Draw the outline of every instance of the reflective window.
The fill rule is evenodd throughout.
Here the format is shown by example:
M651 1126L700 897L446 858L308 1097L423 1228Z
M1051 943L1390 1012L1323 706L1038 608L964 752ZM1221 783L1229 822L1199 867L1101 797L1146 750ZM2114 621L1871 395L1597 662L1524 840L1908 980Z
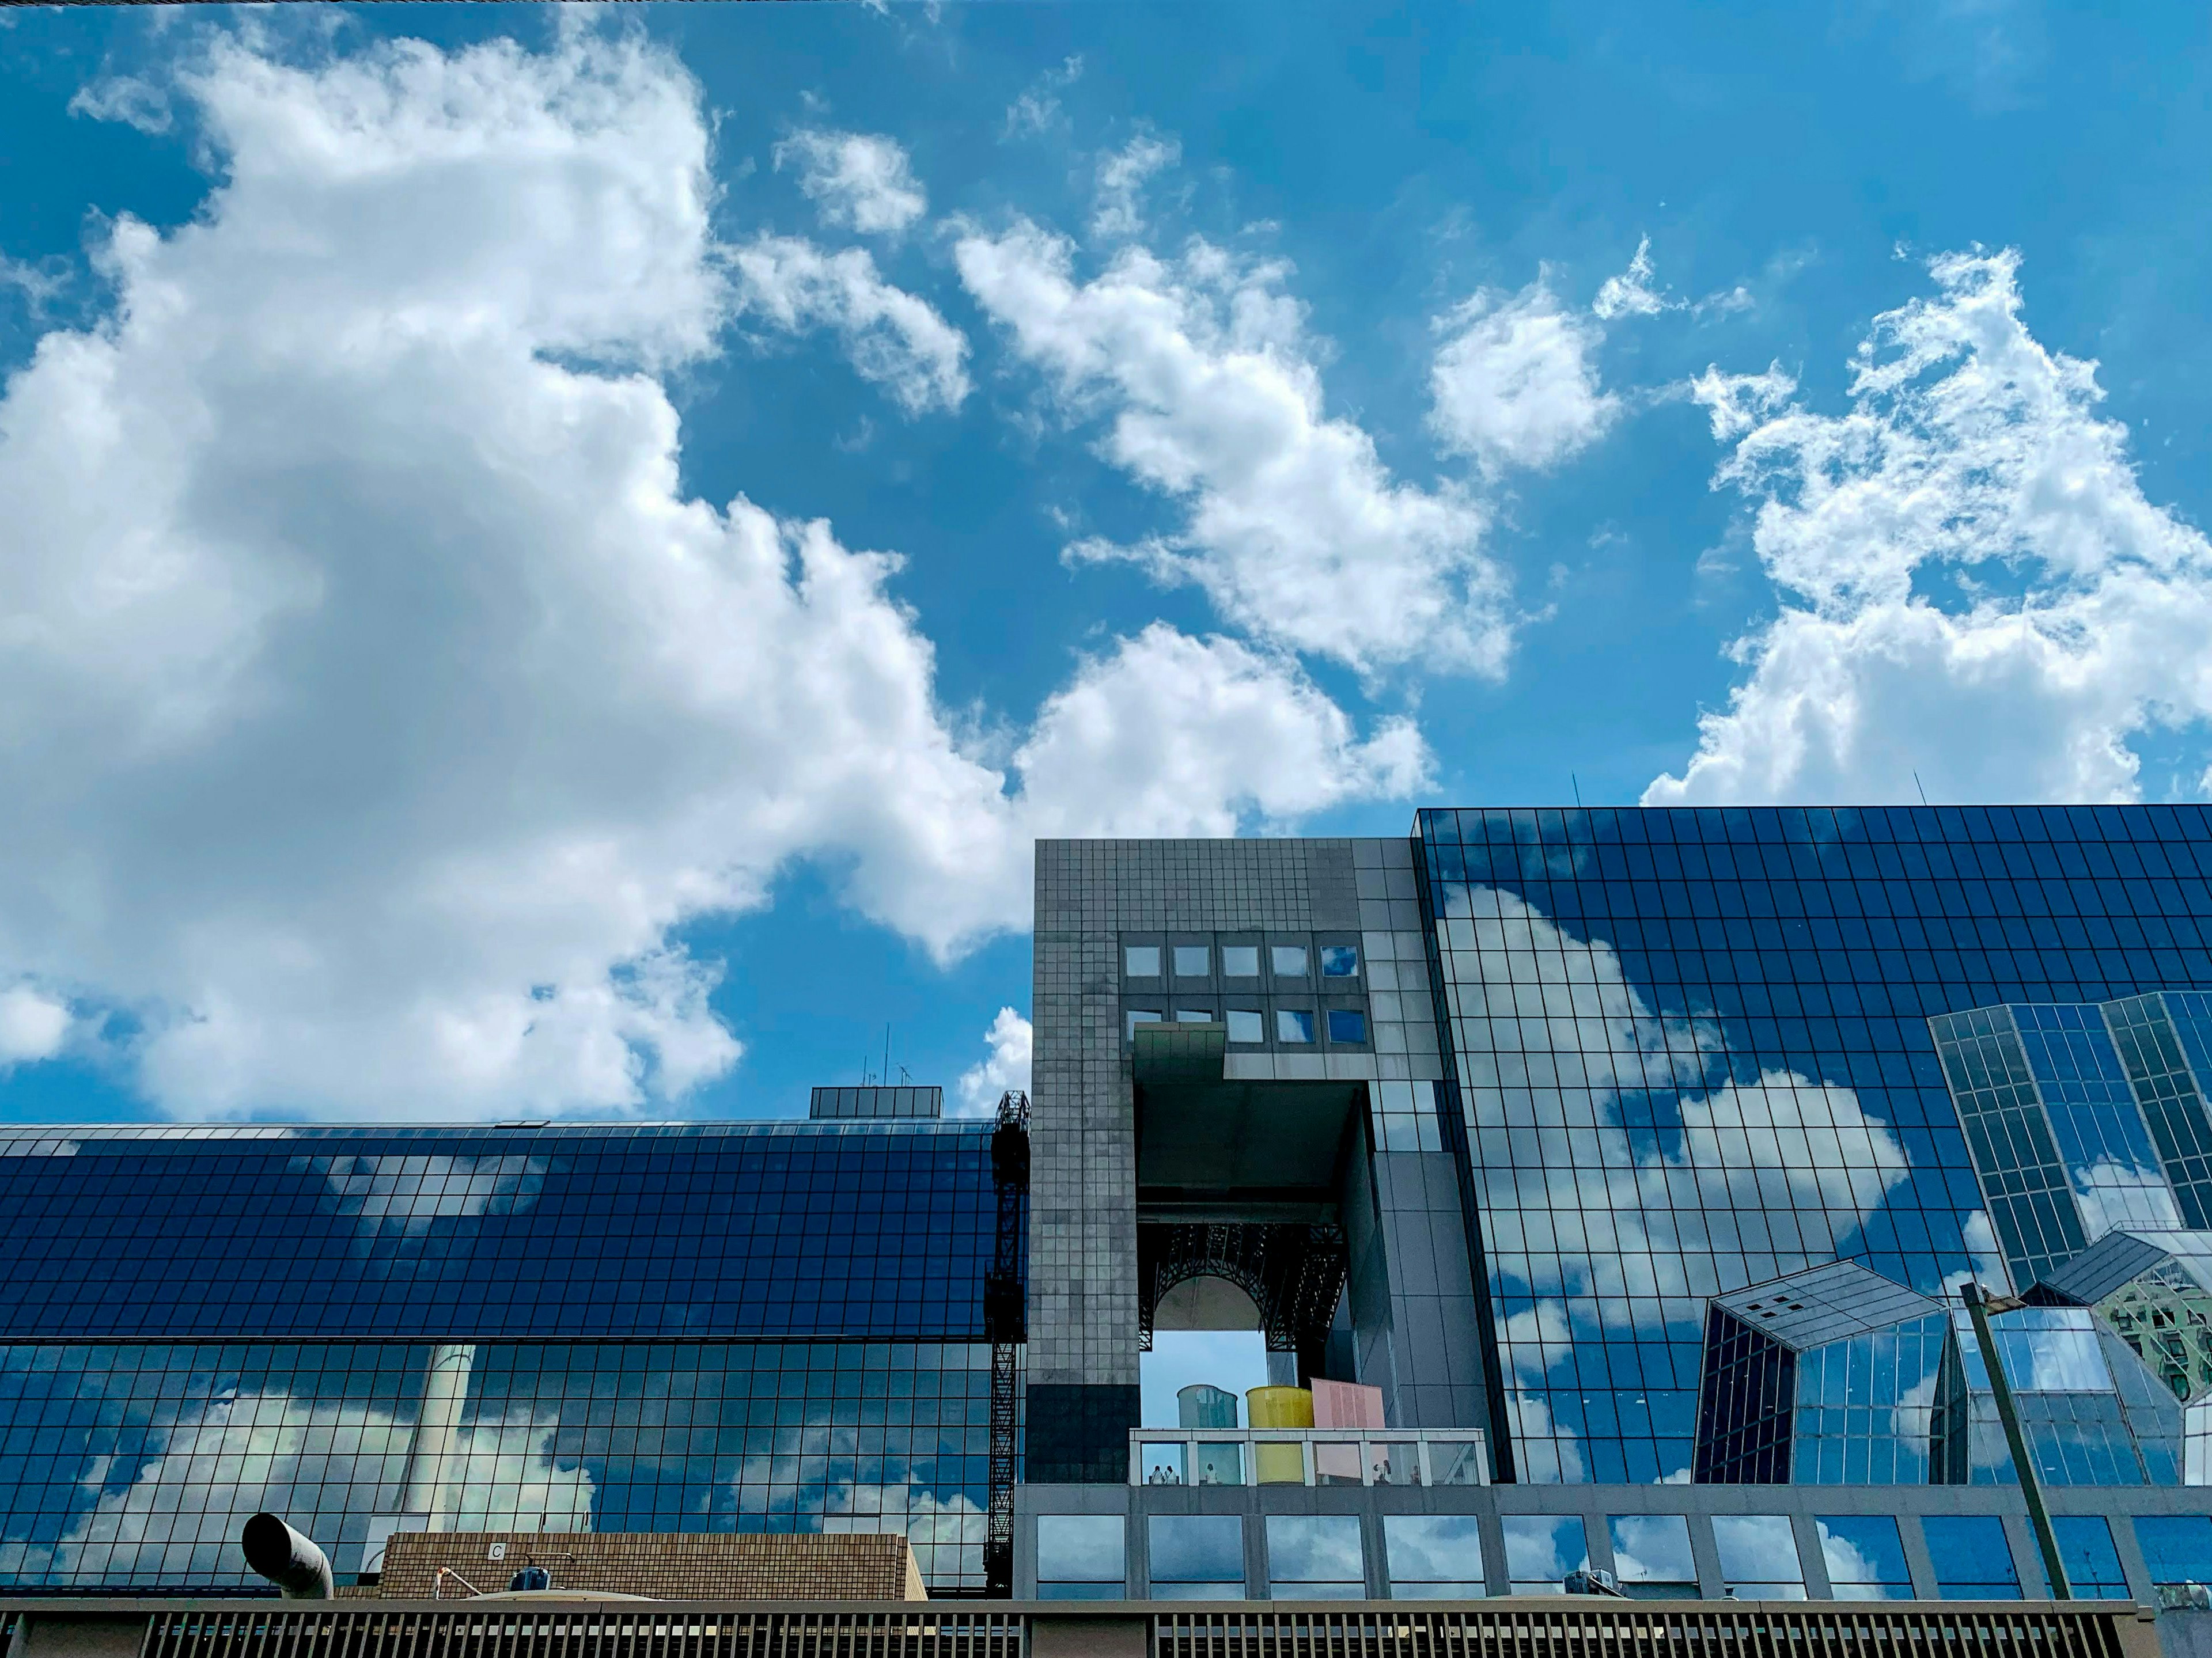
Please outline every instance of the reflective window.
M2020 1583L2002 1520L1993 1515L1928 1515L1921 1522L1942 1598L1948 1600L2017 1600L2021 1598Z
M1212 1009L1180 1007L1176 1011L1176 1018L1178 1023L1213 1023L1217 1017Z
M1292 1045L1312 1044L1316 1038L1316 1023L1314 1013L1309 1010L1278 1008L1276 1011L1277 1039L1280 1043Z
M1223 974L1226 978L1258 978L1260 972L1260 950L1256 945L1223 945L1221 951Z
M1712 1524L1723 1582L1727 1591L1739 1598L1759 1600L1805 1600L1803 1573L1792 1523L1787 1515L1715 1515Z
M1275 944L1271 950L1273 973L1278 977L1304 978L1308 970L1308 952L1304 945Z
M1358 970L1358 951L1355 946L1339 944L1323 944L1318 950L1321 974L1325 978L1350 978L1357 976Z
M2102 1515L2052 1515L2051 1524L2073 1598L2079 1600L2131 1599L2109 1525ZM2036 1564L2047 1594L2051 1586L2039 1552Z
M1152 1515L1147 1521L1149 1575L1153 1597L1163 1599L1242 1599L1245 1593L1242 1520L1238 1515Z
M1562 1594L1567 1574L1586 1569L1589 1564L1584 1520L1580 1515L1508 1515L1501 1517L1508 1571L1513 1594Z
M1453 1112L1465 1123L1503 1368L1522 1395L1504 1452L1518 1482L1650 1483L1692 1473L1705 1302L1844 1257L1931 1297L1994 1241L2008 1259L2056 1262L2083 1247L2080 1191L2112 1213L2141 1214L2142 1139L2130 1130L2096 1029L2098 1006L2157 990L2160 1032L2117 1044L2160 1162L2212 1200L2212 1130L2185 1060L2203 993L2157 987L2212 983L2212 817L2205 807L2004 809L1919 807L1421 811L1416 823L1431 956L1402 985L1425 1013L1424 967L1442 981ZM1918 1432L1849 1400L1822 1418L1816 1477L1840 1483L1921 1483ZM1997 1040L1999 1003L2087 1008L2036 1033L2055 1080L2041 1083L2008 1014L2008 1045ZM2114 1442L2069 1407L2052 1440L2091 1470ZM1732 1442L1743 1473L1769 1454L1786 1479L1807 1478L1781 1418L1778 1443ZM2044 1088L2071 1089L2071 1162L2044 1108ZM2002 1175L1985 1193L1977 1171L1984 1152ZM2124 1177L2095 1167L2103 1146Z
M1204 945L1176 945L1173 950L1173 964L1176 975L1179 977L1205 978L1210 974L1210 949Z
M1158 978L1161 971L1161 949L1156 945L1132 945L1125 947L1125 975L1133 978Z
M1320 1441L1313 1446L1316 1483L1319 1485L1358 1485L1363 1483L1361 1470L1361 1448L1358 1442L1337 1442Z
M1608 1516L1607 1524L1619 1584L1626 1593L1635 1598L1696 1598L1698 1587L1686 1515L1656 1514Z
M1271 1593L1277 1599L1363 1599L1365 1594L1359 1518L1354 1515L1269 1515L1266 1523Z
M1889 1515L1821 1516L1816 1520L1825 1564L1835 1600L1901 1600L1912 1598L1913 1590L1897 1522Z
M1370 1479L1374 1485L1418 1485L1419 1480L1417 1446L1412 1442L1370 1442L1368 1448Z
M1243 1482L1243 1446L1238 1442L1200 1441L1193 1452L1196 1465L1196 1483L1202 1485L1241 1485Z
M1367 1039L1365 1014L1355 1010L1329 1009L1326 1014L1328 1036L1331 1043L1363 1044Z
M1040 1599L1119 1599L1125 1588L1125 1522L1121 1515L1040 1515L1036 1524L1037 1591Z
M2212 1585L2212 1517L2190 1516L2138 1516L2134 1520L2137 1539L2154 1582L2161 1585L2188 1582Z
M867 1492L870 1528L907 1533L931 1591L981 1590L991 1348L982 1342L574 1342L0 1345L1 1580L10 1587L233 1589L258 1585L237 1546L243 1521L264 1509L283 1514L324 1547L342 1584L364 1569L374 1522L409 1501L459 1530L546 1533L817 1530L851 1512L855 1491Z
M1182 1441L1146 1442L1139 1447L1140 1477L1144 1484L1179 1485L1188 1483L1187 1447Z
M1390 1595L1399 1599L1472 1599L1486 1594L1479 1524L1475 1515L1386 1515L1382 1521Z
M1226 1013L1227 1040L1231 1043L1259 1045L1265 1042L1264 1016L1261 1011L1231 1008Z
M1482 1442L1472 1440L1455 1441L1431 1438L1428 1443L1431 1483L1439 1485L1486 1484L1488 1470L1486 1448Z
M1159 1011L1152 1010L1129 1010L1127 1014L1127 1029L1128 1036L1132 1041L1137 1029L1141 1025L1163 1023L1163 1016Z

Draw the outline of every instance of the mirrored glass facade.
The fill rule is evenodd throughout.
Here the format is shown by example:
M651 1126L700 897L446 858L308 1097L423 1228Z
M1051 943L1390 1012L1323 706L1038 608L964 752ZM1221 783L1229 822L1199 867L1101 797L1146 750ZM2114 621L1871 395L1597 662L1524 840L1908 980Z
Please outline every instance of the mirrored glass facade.
M1519 1479L1643 1482L1690 1474L1707 1300L1844 1257L1929 1297L1971 1271L1998 1282L2008 1254L2038 1272L2091 1242L2083 1202L2102 1226L2182 1212L2176 1193L2194 1141L2156 1139L2107 1026L2031 1022L2033 1055L2014 1014L2022 1005L2099 1005L2161 993L2176 1052L2204 1044L2198 992L2212 981L2212 834L2197 808L1444 811L1419 814L1422 882L1447 1057L1446 1133L1465 1148L1486 1318L1497 1333L1498 1428ZM1931 1020L1960 1040L2010 1045L1999 1062L1948 1080ZM2005 1145L1994 1227L1969 1136ZM2168 1084L2161 1099L2180 1099L2180 1070L2136 1039Z
M0 1137L0 1206L13 1265L0 1284L0 1586L211 1587L252 1582L235 1546L245 1517L277 1510L322 1542L343 1580L368 1569L391 1529L904 1531L934 1592L981 1589L992 1367L981 1303L996 1219L988 1124L534 1130L92 1130Z

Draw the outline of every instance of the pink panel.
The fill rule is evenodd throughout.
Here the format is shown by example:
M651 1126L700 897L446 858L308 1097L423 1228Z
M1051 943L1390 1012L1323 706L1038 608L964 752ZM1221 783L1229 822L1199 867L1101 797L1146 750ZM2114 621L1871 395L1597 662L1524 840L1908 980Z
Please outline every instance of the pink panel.
M1376 1387L1314 1379L1310 1384L1314 1401L1316 1428L1379 1430L1385 1427L1382 1391Z

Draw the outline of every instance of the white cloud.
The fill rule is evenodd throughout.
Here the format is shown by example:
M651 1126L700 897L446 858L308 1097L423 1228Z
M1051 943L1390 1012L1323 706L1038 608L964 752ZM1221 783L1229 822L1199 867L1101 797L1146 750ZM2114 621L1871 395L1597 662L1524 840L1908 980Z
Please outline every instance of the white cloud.
M81 88L70 100L69 112L98 120L118 122L152 136L168 131L173 118L167 91L140 78L125 76L109 76Z
M1437 321L1444 336L1431 369L1431 427L1446 448L1471 457L1488 473L1514 467L1540 469L1558 464L1595 442L1620 414L1619 398L1601 391L1594 359L1602 331L1587 315L1562 305L1541 277L1510 298L1482 291Z
M1001 1096L1009 1090L1027 1094L1030 1086L1033 1032L1030 1022L1010 1006L1001 1006L985 1035L988 1050L987 1057L961 1074L957 1085L957 1115L986 1116L994 1109Z
M1173 137L1162 139L1141 131L1120 150L1109 153L1099 160L1090 234L1096 242L1125 241L1139 234L1144 228L1139 199L1145 184L1153 175L1181 162L1180 143Z
M296 65L222 37L179 76L225 180L191 219L167 234L123 219L99 254L118 304L98 327L46 333L0 403L0 796L9 801L9 853L0 863L0 981L65 985L87 1015L120 1009L138 1036L101 1051L148 1096L182 1115L263 1108L433 1117L659 1105L732 1066L738 1048L708 1003L717 971L670 941L686 920L756 905L792 859L825 859L862 912L944 954L1027 920L1035 833L1222 833L1419 781L1426 755L1410 725L1386 721L1366 738L1290 662L1161 627L1102 646L1008 747L1013 774L957 739L935 697L932 647L888 590L900 563L739 498L721 507L680 492L679 417L658 376L708 353L732 312L697 89L672 58L633 37L581 27L539 54L505 40L450 52L405 41Z
M73 1021L67 1004L46 995L27 984L16 984L0 991L0 1071L20 1063L33 1063L52 1059L61 1052Z
M1066 58L1059 69L1046 71L1006 109L1003 137L1006 138L1037 136L1066 123L1058 94L1080 79L1085 64L1080 54Z
M800 238L763 236L734 250L742 308L793 334L825 326L837 332L857 373L886 389L909 415L957 408L970 389L964 365L969 347L966 338L925 301L884 282L869 252L854 247L830 253Z
M1821 416L1790 401L1796 389L1778 367L1754 377L1709 373L1692 385L1719 436L1737 445L1717 477L1758 502L1752 543L1778 593L1779 616L1735 647L1751 671L1723 710L1701 718L1699 749L1681 774L1656 780L1646 801L1915 799L1914 771L1939 799L2126 799L2140 793L2138 738L2164 732L2203 754L2203 723L2212 716L2212 549L2200 531L2146 499L2127 455L2125 428L2100 415L2094 364L2047 350L2023 322L2015 253L1977 252L1931 261L1937 293L1880 317L1854 361L1849 412Z
M1642 238L1626 272L1606 279L1590 308L1600 320L1611 320L1622 315L1654 315L1669 307L1669 303L1652 284L1654 268L1650 254L1650 239Z
M1621 399L1602 389L1595 360L1607 323L1626 316L1653 315L1674 305L1653 288L1649 238L1641 240L1626 271L1606 280L1588 313L1567 306L1553 293L1545 273L1514 295L1483 289L1435 321L1443 340L1431 367L1430 426L1447 450L1468 456L1492 477L1512 468L1546 469L1572 457L1601 438L1623 413Z
M825 224L866 234L897 234L927 213L927 193L913 173L907 152L896 142L884 136L808 129L799 131L774 148L774 163L779 171L788 162L798 169L800 188L815 203Z
M969 293L1010 334L1017 353L1050 375L1068 419L1109 416L1104 453L1142 483L1184 506L1179 533L1125 554L1161 580L1197 582L1227 619L1273 642L1370 671L1417 659L1431 669L1502 674L1513 641L1504 574L1480 548L1487 516L1479 503L1449 488L1433 493L1393 479L1367 434L1350 420L1324 416L1316 344L1305 332L1303 308L1283 291L1286 266L1249 263L1198 240L1171 264L1138 246L1125 247L1099 276L1079 283L1070 242L1023 220L997 237L973 231L958 242L956 258Z
M1346 715L1293 665L1225 638L1194 639L1156 623L1103 658L1086 663L1070 685L1048 700L1014 762L1023 778L1031 828L1039 835L1097 835L1133 838L1228 835L1243 823L1280 825L1355 798L1407 799L1431 786L1431 756L1411 720L1385 719L1362 741Z

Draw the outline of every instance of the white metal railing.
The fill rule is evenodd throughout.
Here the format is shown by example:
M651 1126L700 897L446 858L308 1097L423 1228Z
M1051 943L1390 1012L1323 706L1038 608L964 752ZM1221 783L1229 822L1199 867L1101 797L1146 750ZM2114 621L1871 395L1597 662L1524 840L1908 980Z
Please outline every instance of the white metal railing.
M1486 1436L1477 1429L1423 1430L1260 1429L1256 1430L1139 1430L1130 1433L1130 1481L1131 1485L1473 1485L1491 1482Z

